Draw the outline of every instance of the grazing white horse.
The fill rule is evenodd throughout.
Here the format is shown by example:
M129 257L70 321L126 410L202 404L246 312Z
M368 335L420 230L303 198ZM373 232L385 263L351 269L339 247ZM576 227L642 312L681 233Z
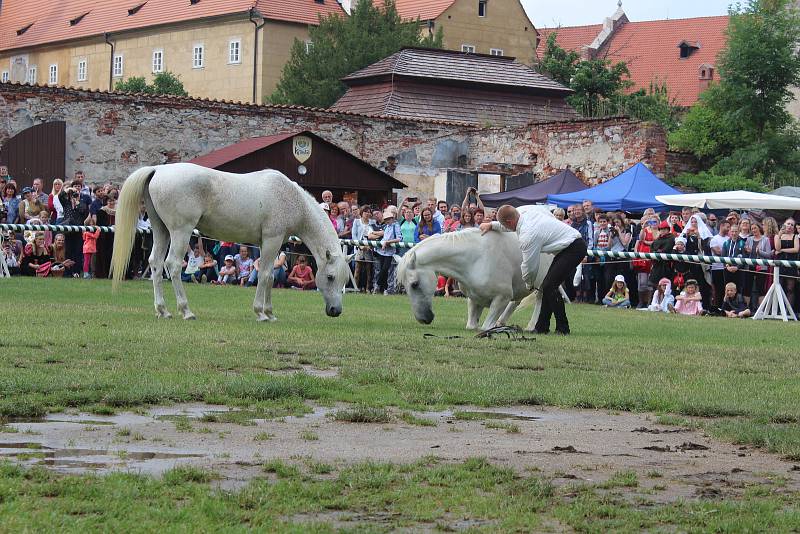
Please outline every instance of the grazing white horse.
M462 231L435 235L424 240L399 259L398 279L405 287L410 299L415 319L425 324L430 324L434 318L432 302L436 286L436 273L457 279L461 290L468 298L468 308L467 329L476 329L483 309L489 307L482 331L506 322L523 299L532 293L527 289L522 278L521 269L522 258L516 232L490 232L482 236L479 229L466 229ZM540 285L552 262L552 254L542 254L536 284ZM533 331L540 310L541 294L535 290L535 304L532 318L525 330Z
M176 296L178 308L184 319L195 319L194 314L190 311L180 275L183 259L194 227L206 236L223 241L259 244L265 264L260 270L253 308L259 321L275 321L271 301L272 277L271 262L291 234L299 236L315 257L317 264L316 282L325 302L327 316L335 317L341 314L343 288L349 278L347 259L342 253L337 235L327 216L312 196L280 172L273 170L265 170L242 175L223 172L187 163L178 163L138 169L127 178L121 190L117 206L112 265L114 287L124 278L133 246L140 203L144 200L153 233L153 247L149 260L152 271L155 310L159 318L169 318L162 291L162 272L166 265Z

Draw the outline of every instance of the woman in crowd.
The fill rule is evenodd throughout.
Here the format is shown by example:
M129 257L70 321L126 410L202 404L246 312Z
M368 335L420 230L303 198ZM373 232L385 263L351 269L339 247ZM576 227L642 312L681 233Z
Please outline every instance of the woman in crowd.
M460 227L460 223L461 211L458 205L454 204L451 208L448 217L446 218L443 230L445 232L450 232L457 231Z
M686 223L681 235L686 238L685 253L691 255L710 254L710 241L713 236L713 234L705 223L703 214L696 213L691 215ZM710 268L707 264L688 263L689 269L688 277L697 281L698 285L698 289L703 298L703 305L705 309L709 309L711 305L712 290L710 282L711 277ZM708 280L705 274L708 272Z
M344 231L343 221L340 217L340 211L338 205L335 203L331 203L329 207L329 217L337 233L338 234Z
M774 256L772 243L770 239L763 233L761 224L755 222L751 224L751 236L748 240L746 247L750 252L750 258L755 259L770 259ZM753 265L747 268L754 273L750 273L751 280L750 309L755 311L766 293L767 288L766 284L768 267L766 266Z
M400 228L402 236L402 241L408 243L412 243L416 241L416 236L417 224L414 222L412 209L406 209L403 215L404 219L400 225ZM397 252L409 250L404 248Z
M30 243L25 246L21 263L21 274L31 276L47 276L52 263L52 258L49 251L44 244L44 234L40 232L36 232Z
M48 209L51 215L51 222L55 224L60 224L63 219L63 208L58 198L59 193L63 187L63 180L56 178L53 182L52 190L48 197Z
M81 201L80 194L81 183L77 182L73 182L73 187L67 188L63 188L59 194L58 198L64 210L64 217L63 224L68 225L83 225L84 221L89 214L89 209L87 204ZM74 261L76 265L80 265L83 259L82 252L82 242L81 234L76 232L71 232L66 235L66 242L67 256Z
M356 249L355 256L355 270L354 277L357 285L360 292L367 292L372 286L372 266L374 261L372 248L368 246L361 246ZM360 218L353 221L352 230L352 238L356 241L360 242L366 239L370 232L370 222L371 208L367 205L362 205L360 212Z
M73 260L67 257L66 242L65 235L61 233L55 235L55 237L50 249L50 253L54 263L53 270L56 271L56 265L62 266L63 270L62 274L68 277L75 275L78 276L78 272L74 269L75 263Z
M652 209L648 208L644 213L640 224L640 228L637 241L635 247L635 252L649 253L654 242L658 236L658 232L657 227L660 221L658 217ZM632 260L632 265L637 276L637 284L639 307L643 308L647 306L651 295L651 287L649 278L652 267L652 262L645 259Z
M553 215L559 220L563 222L566 218L566 213L564 209L562 208L555 208L553 211Z
M671 281L667 278L663 278L658 281L657 289L653 292L653 296L649 306L645 309L649 311L658 312L669 312L675 301L674 297L671 290Z
M95 263L95 278L108 278L110 273L110 265L113 248L113 243L114 237L112 233L106 232L100 235L97 242L97 253ZM99 209L96 216L97 226L113 226L115 223L116 203L116 199L109 195L106 200L106 204Z
M6 214L5 218L2 222L10 224L14 224L18 222L19 214L19 206L20 200L17 196L17 188L14 182L10 182L5 185L2 194L3 210Z
M475 228L474 219L474 214L472 209L468 208L466 211L462 211L462 215L461 217L459 230L463 230L467 228Z
M415 233L415 242L419 242L433 235L441 233L441 228L438 222L433 219L433 211L427 207L421 211L421 219Z
M800 256L800 241L796 229L796 224L794 218L788 218L785 222L779 233L774 237L774 250L777 260L797 261ZM780 279L790 303L794 303L796 287L796 279L792 277L798 277L798 268L780 267L781 278Z

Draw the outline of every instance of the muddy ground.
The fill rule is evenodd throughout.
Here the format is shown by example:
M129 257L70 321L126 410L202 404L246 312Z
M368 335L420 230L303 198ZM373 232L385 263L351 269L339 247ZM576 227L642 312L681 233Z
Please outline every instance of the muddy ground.
M736 497L754 483L786 482L783 490L800 491L800 468L772 454L709 439L702 431L657 425L651 415L548 408L534 411L525 406L492 410L461 407L459 411L487 412L470 421L455 417L452 412L420 413L414 414L434 422L435 426L411 425L394 416L391 423L353 423L336 421L331 416L338 408L315 407L312 414L275 420L254 420L252 425L200 421L203 415L228 410L221 406L183 405L109 416L82 414L54 414L41 421L19 421L8 423L18 433L0 433L0 458L9 457L29 465L41 464L65 473L104 472L118 470L157 475L174 466L186 464L212 469L222 477L218 484L225 489L239 488L254 477L266 476L260 464L275 458L297 463L312 460L339 466L368 460L405 463L430 455L453 461L479 456L521 471L536 471L562 485L578 482L600 483L622 470L635 470L640 483L632 492L650 491L649 498L660 503L677 499Z

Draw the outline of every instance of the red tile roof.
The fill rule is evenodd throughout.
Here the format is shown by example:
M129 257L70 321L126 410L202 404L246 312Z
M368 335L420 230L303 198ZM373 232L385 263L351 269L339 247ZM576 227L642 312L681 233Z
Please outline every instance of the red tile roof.
M316 24L320 15L345 14L337 0L326 0L321 4L313 0L200 0L194 4L187 0L3 0L0 12L0 50L16 49L122 31L238 13L244 14L251 8L256 9L268 19L307 24ZM19 30L31 25L26 31L18 35ZM82 15L86 15L74 24L69 24ZM137 6L141 6L138 10L129 15Z
M472 85L485 85L559 93L565 95L572 91L551 79L538 73L530 67L508 56L495 56L454 51L417 48L405 48L392 55L346 76L342 80L349 85L363 84L368 80L394 78L398 76L421 79L455 82Z
M396 8L401 18L405 20L409 19L413 20L418 18L422 21L431 20L435 19L453 4L456 0L396 0ZM383 7L385 0L373 0L373 3L379 8Z
M302 132L290 132L288 133L247 139L235 144L227 146L204 155L194 158L188 162L210 168L216 168L224 164L261 149L268 147L286 139L293 137Z
M727 16L664 20L624 23L598 52L598 57L605 57L615 62L626 61L636 89L642 88L647 89L652 81L666 82L670 96L678 105L689 106L695 103L708 82L700 80L700 67L706 65L715 66L718 54L725 48L727 40L726 32L729 20ZM602 26L588 26L540 29L542 36L538 51L540 58L543 53L548 33L557 32L557 40L562 47L580 51L582 45L588 45L599 32ZM695 42L700 48L693 51L688 58L681 59L678 46L682 41ZM714 71L714 79L719 80L718 74ZM597 28L597 33L591 35L593 28Z

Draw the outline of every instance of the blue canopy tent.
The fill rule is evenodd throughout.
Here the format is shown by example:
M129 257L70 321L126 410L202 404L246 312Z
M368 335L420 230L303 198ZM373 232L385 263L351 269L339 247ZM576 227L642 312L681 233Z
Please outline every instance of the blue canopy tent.
M485 206L495 208L507 204L517 207L525 205L546 203L549 194L568 193L585 189L588 187L568 169L567 169L543 181L515 189L497 193L481 195L481 200Z
M641 212L648 208L653 208L660 212L668 207L655 199L657 195L681 194L681 192L668 185L658 178L643 163L638 163L612 179L587 190L572 193L553 195L548 195L548 203L563 207L579 203L586 199L591 200L596 208L607 210L620 210L630 212Z

